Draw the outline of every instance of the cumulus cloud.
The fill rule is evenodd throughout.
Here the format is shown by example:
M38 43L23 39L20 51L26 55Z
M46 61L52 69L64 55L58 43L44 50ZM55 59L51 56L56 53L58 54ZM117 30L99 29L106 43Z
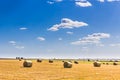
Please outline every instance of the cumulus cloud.
M55 3L51 1L47 1L48 4L53 4Z
M53 4L57 2L62 2L64 0L53 0L51 1L47 1L48 4Z
M38 37L36 38L40 41L45 41L45 38L43 37Z
M110 37L110 34L104 33L94 33L91 35L86 36L88 37L84 37L78 40L79 41L71 42L71 44L76 45L80 45L93 44L101 44L101 39L108 38ZM102 44L101 46L103 46Z
M15 45L16 45L16 42L14 41L9 41L10 44Z
M22 30L27 30L29 28L24 27L22 27L18 29Z
M83 7L89 7L93 5L89 2L90 1L85 0L75 0L75 4L78 6Z
M26 47L18 45L19 44L15 41L10 41L8 42L16 48L19 49L24 49Z
M74 33L69 31L65 33L72 35Z
M61 23L60 24L56 24L54 25L50 28L47 30L53 31L57 31L61 28L64 28L62 29L66 28L70 29L77 28L85 26L88 26L88 24L83 22L75 21L72 20L67 18L63 18L62 20L61 18Z

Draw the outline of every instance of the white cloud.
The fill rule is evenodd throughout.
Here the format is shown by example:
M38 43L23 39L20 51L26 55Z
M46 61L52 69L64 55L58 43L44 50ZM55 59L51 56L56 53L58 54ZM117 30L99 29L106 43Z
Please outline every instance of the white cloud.
M57 2L62 2L64 0L53 0L51 1L47 1L48 4L53 4Z
M45 38L43 37L38 37L36 38L40 41L45 41Z
M62 38L58 38L58 40L64 40Z
M88 37L82 37L84 38L77 40L79 41L71 42L71 44L76 45L81 45L94 44L101 44L101 41L100 40L104 38L109 38L110 36L110 34L104 33L94 33L91 35L86 36ZM103 46L102 44L101 46Z
M74 3L78 6L83 7L89 7L93 5L89 2L87 1L86 1L77 1Z
M47 1L48 4L53 4L55 3L51 1Z
M54 25L50 28L47 30L53 31L57 31L61 28L64 28L62 29L66 28L70 29L77 28L85 26L88 26L88 24L83 22L75 21L72 20L67 18L64 18L62 19L60 24L56 24Z
M26 47L18 45L19 44L15 41L9 41L9 43L13 45L15 48L20 49L24 49Z
M15 45L16 45L16 42L14 41L9 41L10 44Z
M120 47L120 43L116 43L118 44L110 44L111 47Z
M65 33L72 35L74 33L69 31Z
M22 27L18 29L22 30L27 30L29 28L24 27Z
M97 0L100 2L104 2L106 0Z

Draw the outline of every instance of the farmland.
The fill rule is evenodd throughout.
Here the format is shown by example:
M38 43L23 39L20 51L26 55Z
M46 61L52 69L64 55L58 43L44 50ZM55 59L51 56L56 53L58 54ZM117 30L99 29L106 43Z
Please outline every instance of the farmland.
M73 67L71 68L64 68L63 66L63 62L60 60L54 60L54 62L53 63L49 63L48 60L44 60L40 63L35 61L37 60L32 60L33 64L34 65L30 68L27 68L23 67L23 59L22 61L16 60L0 60L0 80L120 80L120 65L112 65L112 63L109 65L103 65L102 63L101 67L95 67L93 66L93 62L81 61L79 61L79 64L74 64L73 62Z

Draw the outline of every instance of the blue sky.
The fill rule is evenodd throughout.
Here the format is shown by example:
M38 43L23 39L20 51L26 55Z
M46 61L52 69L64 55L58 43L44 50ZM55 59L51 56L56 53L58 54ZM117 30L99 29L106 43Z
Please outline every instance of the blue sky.
M120 0L3 0L5 1L0 1L0 57L15 57L17 56L28 57L53 58L107 58L120 58L120 25Z

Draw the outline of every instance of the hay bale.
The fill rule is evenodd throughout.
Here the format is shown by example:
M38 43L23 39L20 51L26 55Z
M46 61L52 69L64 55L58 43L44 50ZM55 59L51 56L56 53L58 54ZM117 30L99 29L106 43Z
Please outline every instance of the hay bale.
M113 65L118 65L118 63L117 62L113 62Z
M72 68L72 63L70 62L64 62L63 66L65 67L63 68Z
M117 60L113 61L116 62L120 62Z
M88 59L88 63L89 62L92 60Z
M72 63L72 61L70 60L68 61Z
M74 61L75 64L79 64L79 62L78 61Z
M93 63L94 67L101 67L101 62L94 61L96 62Z
M21 59L24 59L22 56Z
M42 60L41 59L37 59L37 62L42 62Z
M105 64L104 62L103 64Z
M22 61L20 58L19 61Z
M23 66L26 67L32 67L32 61L28 60L26 60L23 62Z
M53 63L53 60L49 60L49 63Z
M106 65L109 65L109 63L106 63Z

